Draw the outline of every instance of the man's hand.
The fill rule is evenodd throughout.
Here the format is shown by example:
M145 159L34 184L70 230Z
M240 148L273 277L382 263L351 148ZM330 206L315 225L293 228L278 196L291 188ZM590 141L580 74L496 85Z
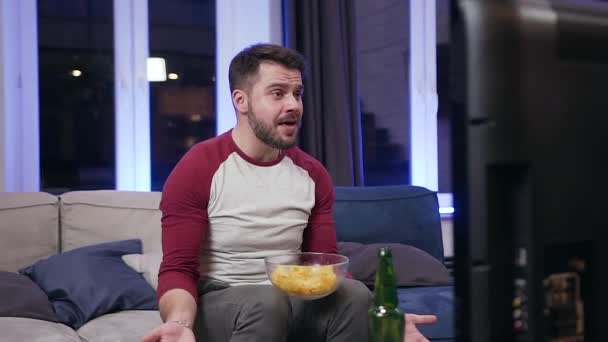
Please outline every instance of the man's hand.
M406 314L405 335L404 342L428 342L430 341L420 333L416 327L416 324L431 324L437 321L436 316L432 315L424 315Z
M142 338L141 342L195 342L195 337L192 330L181 324L173 322L168 322L161 325L154 329L151 333L147 335Z

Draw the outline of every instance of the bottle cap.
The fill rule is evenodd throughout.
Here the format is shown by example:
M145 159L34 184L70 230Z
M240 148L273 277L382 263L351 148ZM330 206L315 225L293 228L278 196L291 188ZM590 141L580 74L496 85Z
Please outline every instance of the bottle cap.
M386 246L380 249L379 254L381 256L392 256L392 251L390 247Z

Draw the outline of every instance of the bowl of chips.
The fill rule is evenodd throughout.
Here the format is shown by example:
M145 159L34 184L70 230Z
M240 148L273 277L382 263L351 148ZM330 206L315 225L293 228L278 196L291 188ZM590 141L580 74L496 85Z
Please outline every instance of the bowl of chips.
M279 255L265 258L266 271L271 282L274 286L289 295L295 297L308 300L318 299L326 296L332 293L337 289L347 272L349 260L347 257L337 254L304 252Z

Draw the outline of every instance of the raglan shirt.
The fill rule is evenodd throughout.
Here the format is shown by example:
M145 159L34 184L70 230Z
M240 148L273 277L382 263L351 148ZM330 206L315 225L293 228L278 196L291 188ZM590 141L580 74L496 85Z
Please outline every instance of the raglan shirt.
M249 284L269 284L264 263L265 257L300 251L337 253L337 246L332 209L334 194L331 178L324 167L315 159L296 147L281 152L275 161L265 162L254 161L238 148L233 139L231 130L219 136L194 145L177 164L167 179L163 191L160 206L162 213L162 241L163 259L159 270L158 289L158 298L171 289L179 288L188 291L198 303L197 282L202 277L223 281L234 286Z

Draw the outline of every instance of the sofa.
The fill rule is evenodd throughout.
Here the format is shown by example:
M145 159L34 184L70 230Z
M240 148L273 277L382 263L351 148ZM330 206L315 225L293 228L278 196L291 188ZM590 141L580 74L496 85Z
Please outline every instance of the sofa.
M373 260L367 259L366 247L377 247L387 245L393 247L393 260L397 278L399 305L401 310L407 313L436 315L438 319L435 324L417 326L428 340L446 342L455 341L456 332L454 328L454 294L453 279L444 264L444 249L437 193L421 186L397 185L395 186L335 187L334 217L336 224L339 252L350 257L350 271L355 272L356 278L373 287L368 280L376 269L370 267ZM356 252L350 255L348 245L354 242L363 247ZM365 268L365 272L357 272L360 268Z
M156 307L154 270L161 254L161 238L159 202L161 193L107 190L67 192L58 196L46 193L0 193L0 273L5 281L0 284L0 332L0 341L79 341L136 341L162 322ZM335 215L340 252L349 253L352 261L359 260L366 264L351 263L353 276L363 278L373 291L374 247L390 244L395 247L395 265L419 264L416 255L424 255L431 268L440 269L443 259L443 246L436 194L424 188L411 186L361 188L336 187ZM453 337L453 288L445 274L431 275L421 273L407 279L399 288L400 307L406 312L438 315L439 321L433 325L419 327L432 341L450 341Z

